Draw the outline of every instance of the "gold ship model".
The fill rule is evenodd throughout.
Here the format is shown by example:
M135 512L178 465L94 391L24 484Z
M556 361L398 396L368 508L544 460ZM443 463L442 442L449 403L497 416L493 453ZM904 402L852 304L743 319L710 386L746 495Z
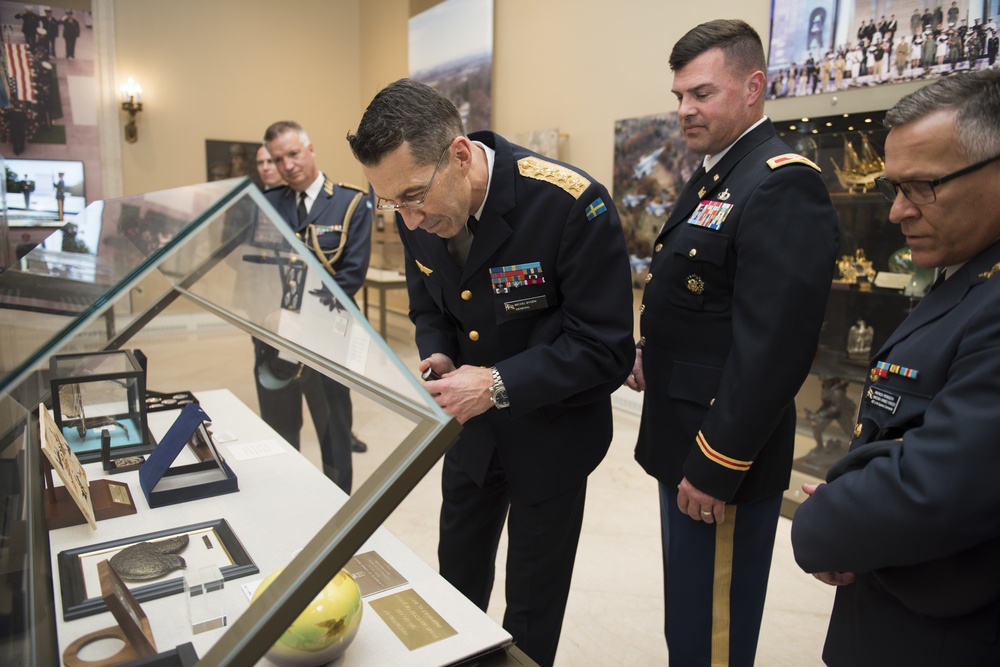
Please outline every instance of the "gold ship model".
M884 174L884 161L871 144L865 135L861 134L862 144L860 157L845 134L844 139L844 153L842 165L838 165L835 160L831 158L838 179L841 185L851 194L864 193L873 188L875 179Z

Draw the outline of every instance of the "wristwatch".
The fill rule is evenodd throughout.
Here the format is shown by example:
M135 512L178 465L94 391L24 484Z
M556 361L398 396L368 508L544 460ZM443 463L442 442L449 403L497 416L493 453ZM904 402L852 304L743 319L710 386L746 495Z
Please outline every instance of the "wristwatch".
M501 409L509 408L510 404L505 386L497 368L495 366L490 369L492 374L493 384L490 388L491 400L496 408Z

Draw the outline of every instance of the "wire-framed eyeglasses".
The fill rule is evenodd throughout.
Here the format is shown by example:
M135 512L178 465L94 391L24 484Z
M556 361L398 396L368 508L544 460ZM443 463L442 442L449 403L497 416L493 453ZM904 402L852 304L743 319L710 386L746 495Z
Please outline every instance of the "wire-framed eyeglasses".
M378 210L393 211L398 211L404 209L413 209L422 207L425 203L429 191L445 157L449 152L451 145L450 143L444 150L438 160L434 170L427 185L422 192L412 196L404 196L403 201L398 203L392 200L376 196L376 207Z
M1000 160L1000 155L978 162L934 180L916 180L900 182L896 182L884 177L875 178L875 184L881 194L892 204L895 200L899 191L911 202L917 205L925 205L934 203L936 199L935 187L964 175L974 172L993 162Z

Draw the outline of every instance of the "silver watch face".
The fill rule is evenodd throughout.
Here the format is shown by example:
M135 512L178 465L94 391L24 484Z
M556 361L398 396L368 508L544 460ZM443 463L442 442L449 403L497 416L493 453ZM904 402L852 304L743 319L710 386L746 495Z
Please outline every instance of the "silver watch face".
M494 404L498 408L504 408L509 407L509 401L506 390L494 388L492 396Z

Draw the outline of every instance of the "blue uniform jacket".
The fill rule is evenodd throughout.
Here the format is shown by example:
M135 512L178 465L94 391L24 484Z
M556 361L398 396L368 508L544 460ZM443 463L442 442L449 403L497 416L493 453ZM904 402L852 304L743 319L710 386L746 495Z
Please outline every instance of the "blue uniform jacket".
M1000 243L995 243L926 295L873 358L849 455L834 467L845 471L799 506L793 522L792 539L797 562L808 572L842 571L858 573L858 582L838 589L824 656L831 665L1000 665L1000 485L996 481L1000 459L1000 274Z
M366 193L350 186L335 183L325 176L325 183L303 224L297 224L297 193L286 185L266 191L265 196L283 218L321 261L329 261L335 281L351 299L363 285L371 256L371 212L370 201Z
M498 366L512 406L504 410L492 409L468 421L451 454L471 477L481 482L494 451L498 452L515 501L534 503L556 495L581 482L603 459L612 438L611 394L630 372L634 357L631 274L621 224L608 191L586 174L538 156L488 131L469 135L497 151L489 194L463 271L447 251L446 240L421 230L409 231L397 217L397 226L404 246L411 319L416 327L416 341L421 358L440 351L459 365Z

